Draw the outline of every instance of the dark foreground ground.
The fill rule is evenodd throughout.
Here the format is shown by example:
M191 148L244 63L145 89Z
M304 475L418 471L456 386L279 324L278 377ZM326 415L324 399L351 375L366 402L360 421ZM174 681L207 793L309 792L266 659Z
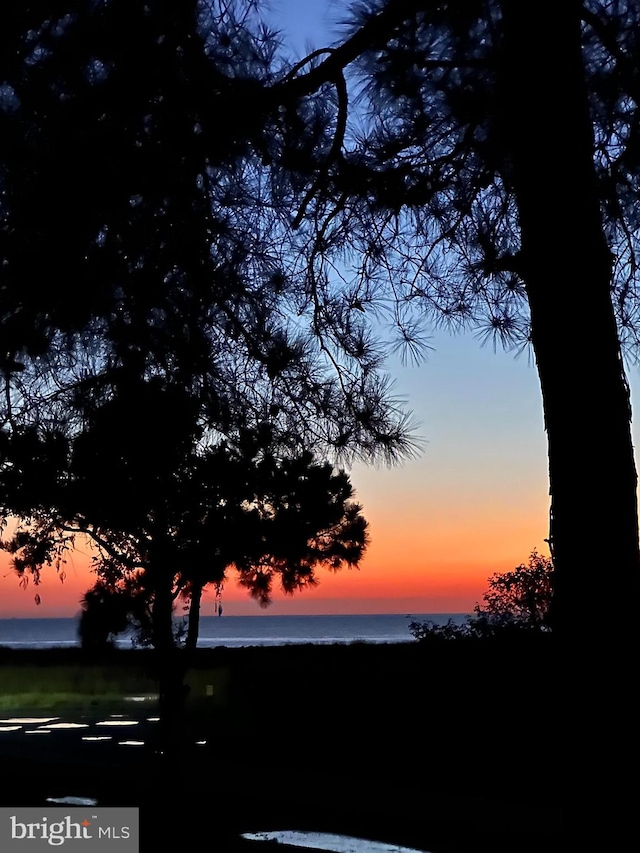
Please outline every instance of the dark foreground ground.
M241 832L298 829L328 831L400 844L435 853L518 852L568 850L562 840L563 770L552 722L553 650L546 645L462 644L427 647L411 644L372 646L363 645L201 650L189 675L188 722L190 742L207 741L185 751L171 768L152 746L158 724L144 723L134 734L148 743L143 749L126 749L114 743L86 744L75 731L59 731L43 737L0 733L0 805L42 806L48 797L91 796L102 806L138 806L141 814L141 853L155 853L170 843L185 851L281 851L285 846L239 840ZM2 715L34 713L42 717L44 708L6 707L18 671L23 682L44 685L70 672L78 689L88 689L84 707L55 708L56 716L70 720L104 714L95 695L89 697L92 675L134 678L142 692L148 691L152 661L147 652L119 652L107 661L89 662L76 650L31 653L3 651L0 655L0 691L6 695Z

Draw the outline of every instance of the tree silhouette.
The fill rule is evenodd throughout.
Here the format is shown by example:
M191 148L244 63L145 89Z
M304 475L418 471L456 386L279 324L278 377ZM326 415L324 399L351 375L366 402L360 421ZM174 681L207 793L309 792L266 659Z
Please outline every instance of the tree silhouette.
M312 152L307 161L307 192L295 218L301 232L308 231L308 277L312 288L336 256L355 260L350 270L340 274L351 283L353 308L369 311L391 294L399 339L419 358L425 325L473 329L483 342L533 350L540 381L548 447L551 504L549 542L554 567L554 594L549 618L560 647L556 724L561 737L557 750L568 786L591 813L603 814L592 836L611 845L611 827L620 840L634 830L629 821L615 817L633 806L610 756L623 753L634 767L638 756L638 739L628 675L635 662L635 605L640 589L637 476L630 430L631 408L622 351L637 359L638 327L638 48L640 7L634 2L564 2L550 18L533 6L510 0L428 3L411 0L367 0L354 6L350 34L341 44L302 62L279 84L276 100L288 91L296 101L299 119L321 108L314 93L331 88L335 100L323 99L335 144ZM603 560L585 558L585 542L594 527L605 545ZM588 720L593 736L588 759L574 729L577 718ZM605 632L592 617L595 608L608 614ZM584 821L584 810L570 808L570 823Z
M317 463L310 451L285 452L277 444L268 423L253 431L243 428L232 438L204 441L199 429L194 432L194 399L185 389L166 385L157 378L134 388L119 386L118 394L90 412L82 431L56 432L55 443L42 438L35 427L5 438L11 465L6 465L2 482L13 502L12 511L19 520L16 532L3 546L13 557L13 566L23 578L29 573L38 581L42 566L58 561L82 534L98 548L94 566L100 580L86 596L82 626L86 646L104 645L109 635L125 629L129 613L146 629L157 652L162 715L168 737L172 737L181 711L182 683L190 658L176 655L173 613L177 596L190 599L187 652L196 648L200 595L207 584L223 585L229 569L236 569L241 582L262 605L268 604L275 577L288 594L316 583L315 569L321 565L334 569L358 564L367 544L366 524L347 476L327 463ZM33 466L41 458L47 459L47 466Z
M7 545L20 572L38 577L43 565L62 566L63 555L81 533L90 535L101 550L100 578L111 590L139 579L152 609L151 631L158 658L162 710L168 744L177 726L184 664L175 659L172 613L177 591L191 592L195 615L200 585L220 580L232 560L249 588L266 599L274 575L290 590L312 581L315 565L357 562L364 543L364 520L348 499L348 480L310 461L304 451L391 460L412 451L411 425L382 370L381 352L368 341L365 323L352 323L342 309L345 295L337 288L327 306L340 337L324 334L312 299L294 262L294 240L275 177L265 170L265 135L270 134L263 89L272 82L276 41L257 22L252 4L146 3L117 0L101 4L86 2L12 4L0 40L0 245L3 390L0 417L0 504L3 518L19 517L24 525ZM258 454L245 459L265 472L271 457L272 476L286 486L287 466L306 458L308 479L323 487L334 512L305 500L303 513L323 509L304 541L287 551L282 544L281 519L296 513L284 494L246 485L246 502L264 502L264 514L229 501L229 519L223 518L224 491L234 485L215 469L222 446L240 449L246 435L259 435ZM271 549L234 550L222 560L215 550L230 547L215 524L221 520L246 532L252 524L273 542ZM209 511L212 530L203 531L202 509ZM269 523L268 499L278 504Z
M335 472L330 463L318 463L308 450L292 457L276 456L265 443L265 435L243 434L235 447L226 441L189 456L179 474L173 477L167 493L160 495L156 487L150 494L151 500L145 511L146 518L158 518L157 504L162 503L170 533L157 531L153 522L140 525L145 530L134 546L137 556L132 562L130 552L122 555L121 570L144 568L139 581L154 601L157 593L153 578L152 541L162 535L165 551L164 560L172 566L171 597L174 601L180 596L189 601L189 629L186 644L194 649L197 641L198 617L202 589L209 584L219 587L226 582L230 568L237 573L241 584L264 606L269 605L275 578L285 592L291 593L316 584L315 568L322 565L333 569L358 565L366 545L366 524L359 505L352 500L353 489L345 472ZM97 571L108 581L118 562L115 548L101 558ZM125 529L121 519L116 530Z
M532 344L541 382L549 449L551 500L550 546L557 572L552 619L568 636L579 631L595 578L578 559L582 520L593 512L593 495L600 495L597 513L618 576L637 591L639 571L636 477L630 434L630 405L619 343L633 349L637 336L635 185L637 176L634 54L638 29L635 3L565 3L561 17L534 40L512 0L433 5L397 0L362 3L354 9L351 35L340 45L290 67L278 59L277 41L257 20L253 4L129 4L21 5L4 35L2 100L4 369L9 418L18 418L30 357L42 377L45 353L57 381L74 382L124 366L135 373L170 365L213 400L209 417L223 422L235 405L280 418L283 430L306 429L331 449L384 453L406 449L407 428L379 373L381 348L371 333L370 315L388 305L402 344L419 357L423 321L475 328L482 339L517 346ZM349 69L370 99L372 117L362 128L362 103L351 120ZM590 344L577 371L573 327L590 329ZM582 411L581 432L591 452L588 466L574 438L573 419ZM241 100L247 107L231 122L214 122ZM549 222L546 201L553 193L562 216ZM536 61L542 45L556 59L542 68ZM570 282L580 282L580 298L563 298ZM348 275L349 257L363 260ZM53 272L59 285L45 286Z
M112 563L104 569L145 573L153 606L154 645L172 651L171 615L176 572L182 571L183 589L198 589L176 555L173 525L185 524L202 496L194 484L221 442L267 431L272 459L297 459L310 446L319 454L392 458L412 452L411 424L392 392L364 318L353 318L344 308L349 293L333 286L320 306L317 293L306 290L277 167L268 166L272 103L263 93L276 80L276 39L259 24L253 4L87 2L11 4L11 22L3 29L0 65L0 234L3 397L0 421L0 501L3 516L21 517L25 526L10 544L22 572L58 561L80 531L89 531ZM277 572L293 587L283 562L255 573L254 586ZM210 571L213 578L225 568L217 563Z
M197 645L200 604L203 590L209 583L219 590L229 578L229 571L237 575L240 583L264 608L270 603L274 580L289 594L317 585L316 568L323 566L333 570L346 566L357 567L367 544L367 526L359 505L352 500L353 489L345 472L335 472L329 463L317 463L309 451L292 458L278 458L252 441L246 441L243 453L225 443L209 449L201 456L192 458L174 482L171 495L161 498L169 510L170 537L165 538L173 568L171 601L184 600L188 605L188 624L184 647L191 652ZM154 612L156 586L154 582L155 566L149 553L153 538L159 535L148 522L143 540L137 531L130 536L131 549L119 557L120 534L86 525L81 532L94 537L100 554L94 561L99 580L88 596L92 611L87 608L86 626L91 627L91 616L95 613L97 627L113 613L114 619L110 633L120 633L130 626L126 614L143 627L154 627L135 606L139 600ZM99 543L106 542L111 546L107 552ZM111 599L106 592L112 589L117 593ZM133 606L126 607L127 597Z
M552 599L554 571L552 561L534 549L531 553L526 565L522 563L511 571L491 575L488 580L488 589L483 595L483 602L474 606L474 615L466 617L464 623L450 619L444 624L438 624L432 620L411 622L409 628L415 639L422 641L434 641L493 637L514 639L516 633L549 631L548 618Z
M81 408L101 404L118 385L165 375L197 396L200 421L224 433L241 422L269 421L289 443L301 440L326 451L391 458L412 450L410 424L381 370L381 351L368 339L365 321L356 322L344 312L345 294L335 287L324 311L330 317L331 335L324 329L295 258L295 241L275 171L263 166L271 130L264 88L275 80L276 39L257 22L253 4L87 2L13 5L11 24L2 32L0 160L2 164L1 231L4 400L2 422L8 430L34 421L56 423L70 398Z
M125 577L114 582L98 579L85 594L81 602L82 609L78 627L78 633L82 648L92 653L103 651L112 648L117 635L126 631L134 631L134 642L146 642L151 632L151 616L149 602L144 593L144 589Z
M60 442L57 425L76 432L123 387L154 381L188 390L192 427L223 435L268 422L281 445L393 457L407 448L407 425L380 372L383 350L369 323L387 308L403 344L420 356L422 321L475 328L482 339L517 346L532 345L540 378L548 440L551 501L550 545L555 569L553 628L581 653L591 634L583 614L593 605L625 612L611 631L611 643L633 643L633 611L640 579L636 473L630 434L630 402L620 348L637 344L638 4L569 0L554 9L553 21L514 0L427 3L414 0L373 0L355 5L350 35L339 45L296 65L279 60L276 41L259 25L254 4L110 2L12 4L0 37L0 223L4 482L28 481L37 507L55 499L55 482L46 498L17 448L37 439L35 460L47 467ZM600 530L614 581L602 585L599 564L581 559L586 522ZM350 72L372 107L354 110ZM3 487L3 505L10 512L27 499Z
M475 329L483 341L533 349L540 378L549 450L554 635L565 639L557 693L549 697L562 738L561 772L590 817L601 814L607 845L631 837L632 793L620 780L619 755L635 767L638 743L629 676L639 578L637 479L630 434L630 405L621 352L637 346L638 17L638 3L565 0L550 15L514 0L436 2L366 0L354 5L350 31L341 44L296 64L284 61L251 2L40 1L8 4L0 31L0 367L4 378L0 420L0 503L4 514L32 518L95 511L103 527L119 535L117 561L142 572L131 529L144 530L138 508L152 490L166 494L188 455L267 427L275 458L295 458L303 449L393 459L412 449L409 425L381 370L385 351L377 334L381 320L394 326L401 345L419 359L425 322ZM176 566L167 560L170 536L155 541L153 595L156 642L168 650ZM23 570L62 560L76 527L58 536L46 527L21 531ZM105 444L113 443L112 481L132 484L105 500L86 486L101 428ZM584 536L598 529L608 575L598 559L584 559ZM585 615L595 607L618 615L605 637ZM576 733L578 718L591 724L590 753ZM148 449L157 429L164 454ZM167 531L162 505L155 529Z
M310 288L335 257L351 253L352 264L344 274L352 288L352 306L369 311L392 296L398 339L419 358L428 325L473 329L482 341L518 349L532 346L540 378L549 452L551 515L549 540L556 573L552 622L567 639L585 631L584 613L600 583L597 569L580 559L585 518L597 517L617 579L637 597L640 583L636 473L630 430L630 403L620 346L637 355L637 130L636 69L639 9L635 3L564 3L552 26L537 16L533 38L530 19L516 2L416 3L411 0L373 0L353 6L350 36L336 47L303 62L280 84L274 98L297 97L299 117L319 107L315 94L320 86L333 87L335 104L325 97L325 112L333 111L334 148L313 151L307 162L309 190L297 218L300 231L307 231ZM620 607L616 583L602 593L611 596L611 609ZM577 346L576 329L589 329L588 347ZM282 139L296 137L283 125ZM553 57L553 62L540 62L541 53ZM581 448L590 447L588 462Z
M490 629L504 626L536 631L546 628L552 599L553 585L553 566L550 559L540 554L534 548L526 564L521 564L511 571L493 574L488 580L488 589L483 596L483 603L475 606L474 615L470 620L473 629L479 633L485 625Z
M37 582L42 565L58 559L80 533L89 536L102 553L97 569L105 584L117 582L120 574L139 573L156 606L156 646L171 645L170 609L161 610L160 587L174 598L180 593L211 583L223 584L226 570L233 564L250 593L264 605L269 603L273 580L277 576L286 593L314 583L313 565L357 565L366 543L366 526L347 475L327 462L317 462L310 451L286 451L279 446L268 423L253 431L243 427L233 438L203 441L199 431L193 435L192 397L183 390L154 381L139 385L133 395L124 390L94 411L81 432L42 437L35 426L5 438L6 456L12 462L5 467L2 483L13 504L14 515L22 522L4 547L14 555L18 573L31 572Z

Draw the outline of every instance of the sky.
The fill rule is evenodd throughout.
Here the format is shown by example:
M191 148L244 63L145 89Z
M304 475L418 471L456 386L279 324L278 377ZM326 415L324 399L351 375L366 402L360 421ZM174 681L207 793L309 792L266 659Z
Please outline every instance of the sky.
M481 600L491 574L510 570L527 559L533 549L548 555L547 545L549 500L545 434L539 384L533 358L483 347L471 333L455 336L440 333L433 336L427 361L418 366L405 366L392 358L387 368L395 380L395 392L414 413L423 447L419 457L392 468L356 464L349 473L370 528L371 542L358 570L318 571L319 587L291 596L277 594L274 602L265 612L230 578L223 591L224 615L264 615L342 613L468 613ZM38 590L31 584L22 590L4 555L0 555L0 619L13 616L44 617L77 615L81 596L92 583L90 552L86 547L71 555L65 567L65 581L61 582L53 568L44 572ZM334 40L335 4L330 0L273 0L273 21L298 55ZM629 371L633 399L640 401L638 368ZM213 613L214 594L205 592L203 615ZM33 601L36 591L42 600L38 607Z

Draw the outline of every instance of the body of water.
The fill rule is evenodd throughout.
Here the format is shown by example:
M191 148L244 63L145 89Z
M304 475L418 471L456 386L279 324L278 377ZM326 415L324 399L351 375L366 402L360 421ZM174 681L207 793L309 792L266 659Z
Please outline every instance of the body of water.
M409 622L430 620L443 625L450 618L460 623L465 620L467 614L415 614L359 615L283 616L238 616L202 617L198 646L204 648L221 646L232 647L298 644L305 643L322 644L359 642L376 643L410 642L413 638L409 630ZM77 632L78 620L71 618L12 618L0 620L0 646L15 648L34 648L73 647L79 644ZM131 639L125 636L118 639L117 645L124 648L131 646Z

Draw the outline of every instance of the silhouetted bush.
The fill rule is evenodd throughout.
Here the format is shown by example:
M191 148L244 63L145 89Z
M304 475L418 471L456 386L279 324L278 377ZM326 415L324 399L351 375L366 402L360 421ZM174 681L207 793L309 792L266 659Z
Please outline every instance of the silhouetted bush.
M548 616L553 592L553 565L551 559L540 554L534 549L531 553L527 564L521 564L512 571L504 573L496 573L488 579L489 588L483 596L483 604L475 604L474 615L467 617L464 623L457 623L450 619L444 624L438 624L430 620L410 623L409 630L416 640L423 642L458 640L462 638L504 636L516 634L549 632Z
M81 602L82 610L78 627L78 634L83 650L102 651L114 646L116 635L131 631L133 645L140 647L149 645L151 617L148 601L142 590L129 583L111 586L99 579L85 594Z
M431 620L427 620L422 622L412 621L409 625L409 630L416 640L421 641L448 641L471 636L471 632L469 624L470 617L463 623L456 623L453 619L449 619L445 624L440 624Z

